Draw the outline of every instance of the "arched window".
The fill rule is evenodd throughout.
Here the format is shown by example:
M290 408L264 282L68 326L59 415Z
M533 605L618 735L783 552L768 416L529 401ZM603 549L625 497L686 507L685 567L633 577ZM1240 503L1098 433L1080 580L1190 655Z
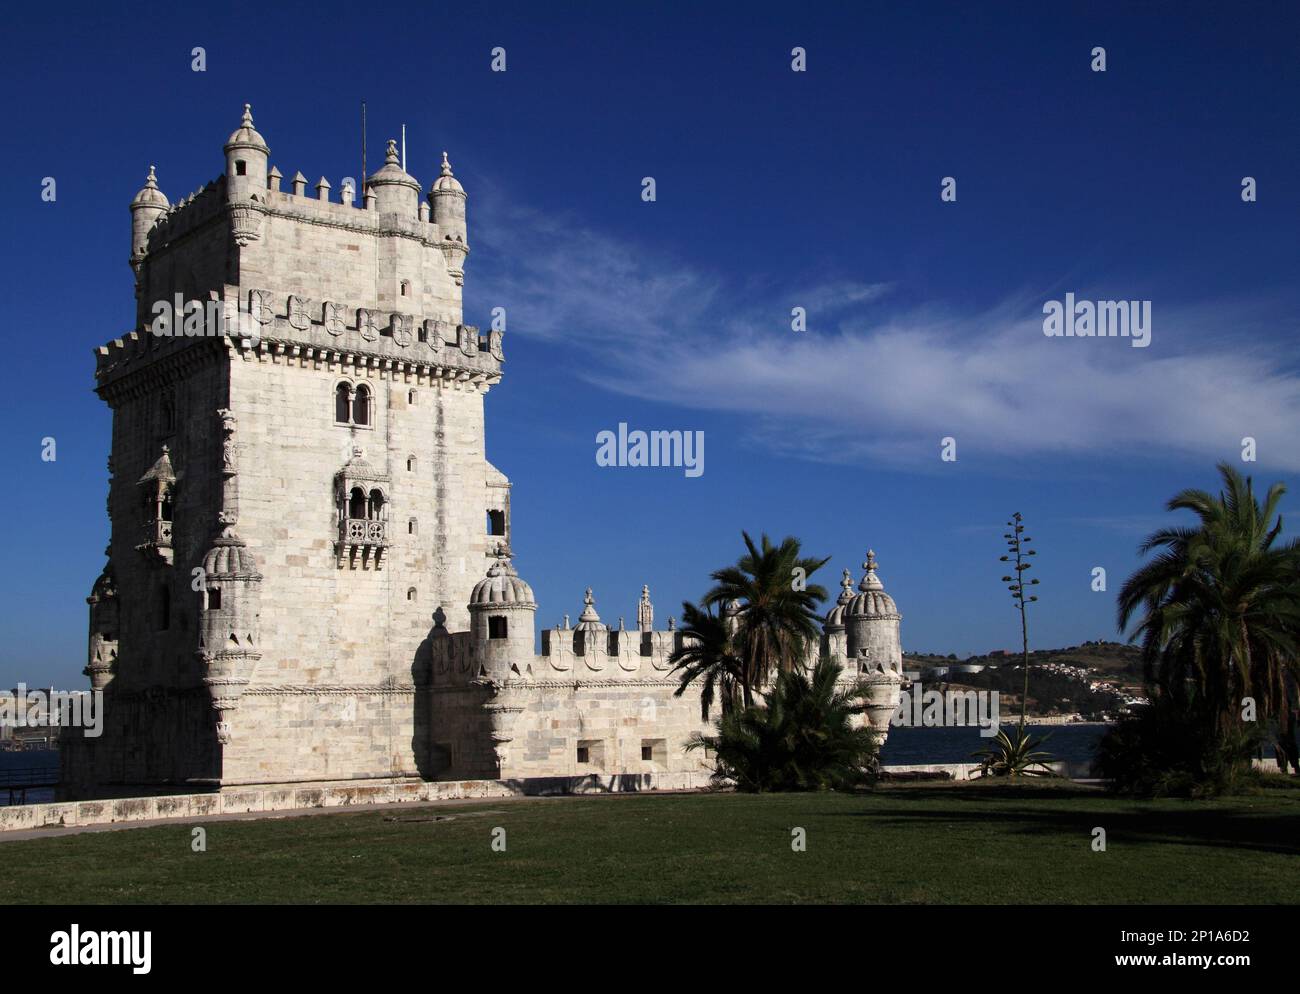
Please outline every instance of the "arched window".
M335 419L337 423L345 424L350 422L351 404L351 387L347 382L342 382L337 385L335 395Z
M418 535L418 524L417 519L411 517L408 521L408 535Z
M370 389L366 384L357 386L352 407L352 422L357 425L368 426L370 422Z
M416 390L408 390L408 406L415 406L416 402Z
M402 280L400 283L400 292L401 296L405 297L409 295L410 283L406 280Z
M221 609L221 589L216 587L211 587L207 589L207 609L214 611Z
M415 455L410 455L407 459L407 472L416 472L417 461Z
M171 485L167 485L164 489L159 511L161 520L169 522L173 520L173 489Z
M416 600L417 592L416 588L412 587L408 588L407 595L407 599L410 603Z
M370 494L369 501L369 512L368 517L372 520L381 520L385 501L384 496L379 489L373 489Z
M348 518L363 519L367 516L366 507L366 496L364 491L359 487L355 487L351 492L349 500L348 513Z

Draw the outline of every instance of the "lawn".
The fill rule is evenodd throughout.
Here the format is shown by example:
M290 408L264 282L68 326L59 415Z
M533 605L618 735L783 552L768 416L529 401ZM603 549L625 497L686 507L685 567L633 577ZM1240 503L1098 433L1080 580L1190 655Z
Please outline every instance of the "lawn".
M1117 800L1094 789L1070 785L916 784L889 786L864 795L666 794L544 799L207 824L207 852L192 852L190 824L0 844L0 891L10 903L621 902L1144 903L1296 903L1300 876L1300 788L1276 783L1254 795L1207 802ZM806 852L792 851L792 828L805 829ZM1094 827L1106 829L1106 852L1092 849ZM491 848L496 828L505 829L505 852Z

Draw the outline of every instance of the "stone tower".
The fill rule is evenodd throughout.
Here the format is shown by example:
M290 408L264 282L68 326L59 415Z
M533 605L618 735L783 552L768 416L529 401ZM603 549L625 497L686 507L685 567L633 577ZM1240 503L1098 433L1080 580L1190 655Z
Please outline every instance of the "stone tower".
M462 323L462 290L467 253L466 196L444 153L426 202L389 141L385 164L364 182L360 204L349 181L340 181L341 203L323 176L308 194L306 177L297 171L288 191L246 104L241 123L225 143L221 176L174 203L162 194L154 167L130 205L136 327L96 351L96 391L113 412L108 562L92 593L88 676L105 694L106 729L99 740L75 738L64 752L64 784L69 795L422 775L429 736L419 695L428 683L430 619L437 607L454 630L471 628L465 593L510 542L509 481L485 460L484 395L502 376L501 336Z

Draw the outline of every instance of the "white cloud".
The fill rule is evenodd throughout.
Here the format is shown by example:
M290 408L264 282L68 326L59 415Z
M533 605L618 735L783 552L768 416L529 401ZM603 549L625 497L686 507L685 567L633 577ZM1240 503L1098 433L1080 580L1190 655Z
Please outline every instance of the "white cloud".
M994 309L968 314L921 303L907 308L898 290L883 282L829 279L801 287L786 271L754 276L740 289L678 261L642 251L567 219L507 206L494 198L474 227L490 239L483 274L491 304L507 302L511 332L579 343L590 382L678 406L743 414L753 441L818 460L876 459L936 465L940 438L957 437L959 458L1046 453L1133 457L1236 458L1244 435L1256 438L1260 465L1300 471L1300 379L1276 343L1296 330L1275 323L1285 309L1227 301L1200 305L1155 298L1152 347L1135 350L1126 339L1054 339L1041 334L1041 302L1060 293L1016 294ZM789 308L808 307L809 332L790 331ZM1112 291L1091 296L1144 296Z

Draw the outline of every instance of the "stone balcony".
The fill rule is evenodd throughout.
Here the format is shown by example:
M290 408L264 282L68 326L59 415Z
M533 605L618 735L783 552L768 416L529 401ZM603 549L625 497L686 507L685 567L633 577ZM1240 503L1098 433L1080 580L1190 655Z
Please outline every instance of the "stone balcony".
M342 568L346 565L350 568L381 569L383 556L388 544L387 521L382 520L348 517L340 521L337 548L338 567Z

